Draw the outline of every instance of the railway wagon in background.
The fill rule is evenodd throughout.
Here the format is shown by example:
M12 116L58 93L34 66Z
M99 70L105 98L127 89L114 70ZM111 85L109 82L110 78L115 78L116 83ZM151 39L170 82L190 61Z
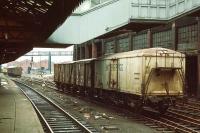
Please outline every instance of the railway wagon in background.
M185 55L181 53L171 50L163 48L151 48L149 49L145 49L109 55L101 58L95 59L89 59L85 60L77 61L71 64L73 67L70 69L75 69L75 73L73 73L75 82L68 84L65 88L65 83L61 81L57 83L66 89L71 88L72 91L80 92L82 94L93 97L96 97L106 101L112 101L118 104L124 104L131 107L140 107L147 106L159 111L162 112L166 111L170 104L175 102L176 98L183 96L183 92L185 84L184 80L185 70ZM69 75L69 74L64 73L66 79Z
M17 77L21 77L22 73L22 67L14 67L10 68L7 68L7 74L10 76Z
M62 86L65 82L65 75L66 77L65 69L68 68L64 66L68 64L54 64L54 81L58 84L56 85L61 85L56 87L60 88L64 88Z
M55 82L59 82L58 78L59 76L59 64L54 64L54 80Z

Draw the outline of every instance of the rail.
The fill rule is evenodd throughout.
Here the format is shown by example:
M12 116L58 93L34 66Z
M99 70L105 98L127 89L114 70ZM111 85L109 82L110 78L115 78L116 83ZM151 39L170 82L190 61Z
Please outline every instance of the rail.
M30 100L37 112L40 116L45 124L46 127L50 133L70 132L83 133L97 133L96 129L95 129L89 125L84 121L80 120L77 120L80 118L76 118L71 115L56 104L48 98L43 95L37 91L33 89L29 86L19 81L15 80L14 80L18 86L19 86L22 91L27 97Z
M167 112L167 113L163 115L157 114L156 115L154 111L153 114L152 114L147 111L146 111L139 116L138 119L141 123L141 120L145 125L155 129L155 130L165 132L187 133L196 133L200 132L200 112L197 118L197 114L194 112L199 112L200 110L200 102L189 100L189 102L187 104L181 105L181 103L177 101L177 103L175 107L170 107ZM190 114L193 112L195 114ZM180 106L180 110L179 108Z
M169 111L165 114L163 115L155 114L157 113L150 111L152 110L145 110L142 115L141 117L143 122L144 121L145 121L145 125L149 126L156 129L156 130L165 132L166 131L174 132L179 133L199 133L200 129L200 125L199 121L196 121L188 116L180 115L182 114L175 113L171 111Z
M36 78L32 77L34 78L28 77L23 77L21 78L25 81L30 80L28 81L33 82L37 84L42 85L44 84L46 87L57 90L56 83L54 81L50 81L46 79L42 78Z

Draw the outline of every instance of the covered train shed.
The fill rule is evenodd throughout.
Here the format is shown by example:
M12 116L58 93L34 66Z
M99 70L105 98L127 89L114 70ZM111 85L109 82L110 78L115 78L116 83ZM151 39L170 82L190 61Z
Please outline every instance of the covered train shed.
M193 97L200 97L200 71L199 60L200 24L200 9L198 1L192 1L182 0L181 2L170 0L171 1L164 0L162 1L158 0L154 1L148 0L143 2L141 1L134 1L131 3L125 2L120 1L116 1L112 3L103 4L100 6L101 8L96 7L89 10L83 14L81 14L81 19L87 18L89 20L93 20L101 16L103 20L103 15L110 16L106 21L108 25L103 25L105 24L99 22L99 28L89 28L91 27L95 27L95 23L92 21L87 22L89 23L80 23L83 24L88 24L88 29L86 30L81 28L80 30L75 28L74 29L80 32L84 31L84 36L79 37L80 45L75 45L74 54L74 60L93 58L99 57L110 54L123 52L140 49L156 47L160 47L167 48L181 52L186 54L186 95ZM73 27L74 25L70 23L66 23L65 27L69 26ZM99 14L99 16L92 16L93 12ZM125 3L126 3L127 9L123 11ZM126 14L123 17L116 14ZM70 16L71 19L75 18L75 16ZM116 4L119 9L114 8ZM113 18L111 13L115 14ZM111 10L107 9L111 7ZM107 13L103 12L107 10ZM93 38L90 36L95 36ZM128 6L130 3L130 7Z
M46 43L46 41L51 34L59 27L72 12L83 0L73 0L69 1L63 0L24 0L1 0L0 3L0 64L6 63L14 60L21 56L30 51L35 47L55 48L53 47L62 48L67 47L71 44L66 45L56 44L52 42Z
M66 132L88 133L109 132L107 133L157 132L172 132L187 133L192 132L196 133L200 132L200 100L200 0L0 0L0 65L14 60L35 48L64 48L73 45L73 61L68 63L55 64L54 71L54 81L46 79L41 74L39 78L34 75L23 76L18 78L21 73L21 69L10 69L9 71L14 78L0 73L0 131L7 133L14 132L19 133L23 132L38 133L49 132L47 133ZM32 60L29 64L32 68L33 55ZM62 54L58 50L58 55Z

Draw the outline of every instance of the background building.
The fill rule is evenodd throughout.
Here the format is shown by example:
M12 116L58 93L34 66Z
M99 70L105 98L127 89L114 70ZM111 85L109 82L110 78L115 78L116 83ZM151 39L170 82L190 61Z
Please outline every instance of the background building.
M50 39L64 43L71 43L76 44L74 47L74 60L77 60L91 58L95 58L118 52L124 52L132 50L155 47L162 47L180 51L186 54L186 92L190 95L200 95L200 58L199 54L200 40L200 1L196 0L95 0L97 1L87 0L66 20L64 24L51 35ZM61 33L67 36L66 38L62 38Z

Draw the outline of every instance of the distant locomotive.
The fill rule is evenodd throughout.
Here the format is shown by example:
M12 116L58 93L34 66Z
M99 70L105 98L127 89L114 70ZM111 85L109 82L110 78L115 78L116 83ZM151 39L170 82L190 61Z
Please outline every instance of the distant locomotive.
M146 106L161 112L165 112L171 104L175 102L177 97L178 98L183 96L185 73L185 55L181 53L171 50L163 48L148 48L150 49L145 49L113 54L101 58L93 59L80 60L66 64L55 64L54 69L54 81L57 83L58 87L64 91L78 92L87 96L96 97L106 101L114 101L135 108L142 107Z
M21 77L22 73L22 67L14 67L10 68L7 68L7 73L9 76L16 77Z

